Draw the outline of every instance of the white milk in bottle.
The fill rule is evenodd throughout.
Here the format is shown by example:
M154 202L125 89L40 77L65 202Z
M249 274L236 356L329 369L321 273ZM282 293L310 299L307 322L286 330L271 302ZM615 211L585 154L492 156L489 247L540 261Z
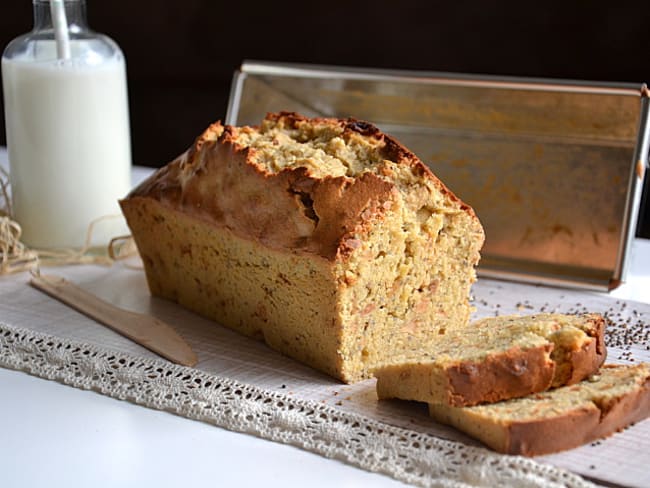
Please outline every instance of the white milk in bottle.
M70 31L70 59L57 59L48 2L34 0L35 28L30 34L18 38L8 45L2 59L2 70L13 217L23 228L22 241L34 248L80 247L84 244L89 223L100 217L120 214L117 200L125 196L130 187L131 154L125 62L121 51L110 39L88 30L85 24L85 1L65 1ZM111 238L128 232L123 220L118 218L97 222L93 232L92 245L106 245Z

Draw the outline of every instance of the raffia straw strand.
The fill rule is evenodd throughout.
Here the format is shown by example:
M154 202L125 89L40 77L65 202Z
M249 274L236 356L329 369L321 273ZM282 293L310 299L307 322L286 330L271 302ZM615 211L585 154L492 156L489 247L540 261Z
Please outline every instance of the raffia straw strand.
M22 230L19 224L11 219L11 201L8 190L9 182L9 176L7 172L4 168L0 167L0 189L4 203L0 208L0 274L8 274L28 270L32 270L38 266L38 257L37 253L26 248L20 240Z
M22 230L17 223L5 215L0 218L0 274L8 274L28 270L32 270L38 266L39 258L37 252L27 249L20 241L20 237Z
M87 228L85 242L81 249L66 248L60 249L30 249L20 240L22 229L18 222L12 219L11 202L8 189L9 185L9 176L6 170L0 167L0 191L4 201L4 205L0 205L0 275L15 273L23 271L38 272L39 266L53 266L77 264L90 264L111 265L114 261L125 259L136 254L137 250L132 238L128 236L120 236L112 239L103 252L99 252L91 247L93 231L96 224L102 221L120 217L120 215L108 215L102 216L92 221Z
M118 215L107 215L98 218L92 221L87 228L85 241L83 246L79 249L66 248L50 250L36 250L41 260L48 260L41 264L48 265L85 264L98 264L109 265L113 263L108 254L89 254L91 247L92 236L95 225L101 221L119 217Z
M125 235L112 238L108 246L108 254L111 259L115 261L123 260L129 258L137 253L137 248L135 245L135 241L131 235Z
M84 246L79 249L68 248L56 249L28 249L20 240L21 229L19 224L8 217L0 217L0 275L36 269L42 266L56 266L78 264L96 264L110 266L116 261L126 259L137 254L137 249L131 236L120 236L112 239L102 252L90 248L94 226L101 221L118 216L112 215L107 215L94 220L89 225ZM127 265L130 267L139 268L139 266Z

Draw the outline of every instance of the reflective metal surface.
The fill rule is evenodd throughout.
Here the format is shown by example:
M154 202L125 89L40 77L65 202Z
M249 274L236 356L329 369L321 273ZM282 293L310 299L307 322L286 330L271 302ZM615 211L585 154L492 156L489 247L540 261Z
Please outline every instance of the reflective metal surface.
M474 207L487 232L479 271L481 275L523 281L600 290L615 288L625 277L629 247L637 218L643 171L647 165L649 129L648 92L644 85L593 83L469 76L455 74L389 71L303 65L245 62L234 77L226 123L253 126L269 111L295 111L309 116L354 117L372 122L416 153L455 194Z

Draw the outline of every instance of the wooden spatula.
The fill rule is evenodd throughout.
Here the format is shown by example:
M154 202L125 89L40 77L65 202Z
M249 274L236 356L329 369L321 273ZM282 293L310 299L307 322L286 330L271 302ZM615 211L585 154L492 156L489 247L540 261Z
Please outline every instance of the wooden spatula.
M42 275L31 278L30 285L71 307L105 325L148 349L173 362L187 366L194 366L197 362L197 357L190 347L174 329L159 319L150 316L121 309L89 293L61 277L46 275Z

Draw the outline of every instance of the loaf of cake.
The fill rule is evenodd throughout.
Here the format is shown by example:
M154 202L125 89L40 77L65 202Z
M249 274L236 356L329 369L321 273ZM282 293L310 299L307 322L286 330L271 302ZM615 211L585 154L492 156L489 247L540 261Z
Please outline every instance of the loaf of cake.
M392 357L392 361L375 370L377 394L380 399L395 398L461 407L519 397L558 386L577 383L597 371L607 357L604 341L605 319L597 314L571 315L543 313L529 316L506 316L487 318L447 333L428 349L408 351L407 355Z
M457 198L413 153L369 123L352 119L308 118L292 113L269 114L258 127L210 126L189 150L151 176L120 202L141 256L151 293L174 301L249 336L264 340L272 348L349 383L362 379L395 354L426 349L453 330L467 326L470 314L469 293L485 234L472 209Z
M429 404L430 415L439 422L451 425L477 439L493 449L502 453L534 456L569 449L609 435L645 418L650 416L650 367L648 363L633 366L605 365L597 375L572 386L566 386L521 398L508 400L496 403L469 407L453 407L441 404Z

